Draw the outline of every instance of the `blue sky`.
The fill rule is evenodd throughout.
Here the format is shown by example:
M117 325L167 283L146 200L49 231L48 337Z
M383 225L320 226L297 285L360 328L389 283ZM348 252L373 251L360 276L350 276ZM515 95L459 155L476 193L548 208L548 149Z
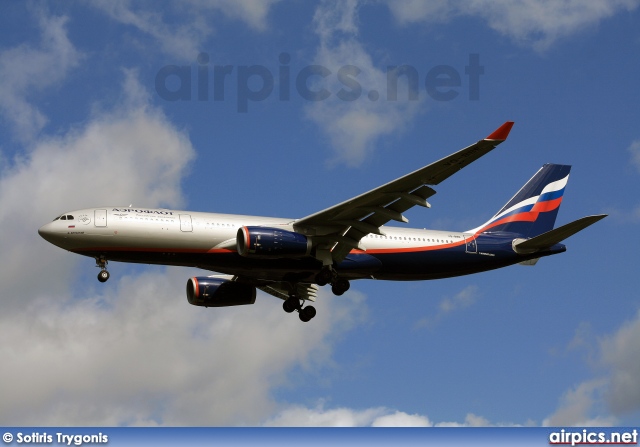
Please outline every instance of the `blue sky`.
M640 425L640 311L636 284L640 253L632 238L640 223L640 87L640 13L637 0L601 2L555 1L336 2L246 1L130 2L126 1L1 3L0 26L0 220L2 224L0 286L1 425ZM93 260L61 251L37 237L37 228L64 211L93 206L128 205L300 218L371 189L483 138L508 119L516 122L507 143L440 185L428 208L408 211L410 226L464 231L486 221L546 162L574 165L557 222L563 224L588 214L609 213L610 217L567 241L568 251L529 267L517 266L473 276L437 281L404 283L359 281L341 298L323 289L318 300L318 317L306 325L281 311L281 302L262 293L253 307L205 310L188 305L183 286L198 270L112 263L110 282L98 284ZM400 81L397 100L389 99L388 68L405 65L418 74L417 91ZM480 65L476 91L467 66ZM429 90L436 74L452 83ZM220 69L231 70L221 85Z

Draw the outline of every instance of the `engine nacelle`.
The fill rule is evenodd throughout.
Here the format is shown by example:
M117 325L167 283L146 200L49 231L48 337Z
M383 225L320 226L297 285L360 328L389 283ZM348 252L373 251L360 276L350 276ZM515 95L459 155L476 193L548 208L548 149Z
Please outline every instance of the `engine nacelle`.
M189 303L196 306L211 307L223 307L241 305L254 304L256 297L256 289L253 285L218 278L204 277L193 277L188 280L186 287L186 292Z
M237 250L239 254L246 257L267 258L297 258L309 255L311 251L311 242L306 236L295 232L274 228L251 226L240 227L237 233Z

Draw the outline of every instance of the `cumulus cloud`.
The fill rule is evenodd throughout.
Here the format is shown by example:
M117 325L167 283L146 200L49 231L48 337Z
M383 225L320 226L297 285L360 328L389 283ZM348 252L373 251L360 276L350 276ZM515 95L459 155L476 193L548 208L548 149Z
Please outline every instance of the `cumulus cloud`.
M459 16L476 16L484 19L491 28L521 44L530 46L539 51L545 50L558 39L568 36L621 12L630 11L638 7L639 0L618 0L606 2L594 2L575 0L559 2L552 0L523 0L515 2L507 0L474 0L470 1L450 0L442 2L425 2L418 0L401 0L399 1L389 1L388 5L394 16L401 24L421 22L440 22L447 21Z
M308 408L303 406L293 405L283 410L274 417L264 423L265 426L317 427L350 427L369 426L379 417L388 412L388 410L381 408L376 408L361 410L355 410L347 408L338 408L325 410L323 405L320 404L314 408Z
M604 338L601 343L601 349L604 363L610 370L610 379L608 385L607 400L614 414L624 414L640 410L640 311L632 321L625 323L614 335Z
M112 19L123 24L131 26L146 34L158 42L162 51L181 60L186 58L192 60L197 56L201 42L212 32L211 27L201 15L193 15L187 24L172 24L167 22L161 13L157 9L147 8L145 4L133 3L128 0L108 0L91 2L90 4L102 11Z
M631 145L626 149L630 152L631 156L631 161L632 163L638 170L640 173L640 140L636 140L631 143Z
M312 88L314 92L323 87L329 95L324 98L316 98L309 103L306 109L307 116L318 125L328 135L335 153L334 161L356 166L362 163L373 148L374 144L380 137L402 131L413 119L420 109L420 100L393 101L387 100L387 72L377 67L369 54L358 40L358 14L359 2L355 0L345 1L323 1L316 10L314 17L314 26L320 42L315 58L314 63L326 70L322 76L322 87Z
M30 143L45 126L48 121L46 117L32 102L33 95L41 93L45 89L61 82L73 67L77 66L82 56L67 37L66 25L69 18L61 16L49 17L40 12L35 12L42 39L38 45L22 44L18 46L0 51L0 112L5 121L7 121L18 140L24 143Z
M513 426L518 424L492 424L488 419L468 412L463 422L434 422L424 415L408 413L383 407L375 407L358 410L344 407L326 409L322 401L312 408L296 405L292 405L282 410L263 424L267 426L322 427L476 427L499 426Z
M564 393L555 412L544 420L543 424L553 426L567 425L586 426L603 426L616 425L620 417L640 410L640 311L634 318L621 326L615 333L602 337L591 346L581 337L580 345L591 352L596 352L594 364L606 370L606 373L578 384ZM570 348L575 349L574 339L570 343Z
M453 312L465 309L469 307L475 303L480 295L476 285L469 285L453 296L443 298L438 305L438 311L435 315L424 317L417 321L414 326L414 329L418 329L424 327L432 327L449 314Z
M203 43L214 31L212 24L216 13L221 13L229 18L242 21L255 30L262 31L267 28L267 17L271 6L280 0L251 1L253 0L227 1L221 0L217 1L191 0L185 2L170 4L170 14L159 13L154 3L142 2L132 2L128 0L100 0L89 3L116 21L135 28L158 42L162 51L180 60L194 60L200 51ZM176 21L173 16L178 16L182 20Z
M199 10L203 10L219 11L229 18L242 21L255 30L262 31L267 28L267 21L269 12L272 6L281 0L264 0L260 1L248 0L238 0L234 1L218 0L189 0L190 9L195 7Z
M111 279L108 284L87 294L77 294L74 300L60 296L40 294L40 298L11 319L3 318L0 352L6 362L0 373L3 401L0 411L0 420L9 425L255 425L270 414L275 404L270 396L272 389L286 381L286 372L296 364L308 369L325 360L330 351L326 349L334 331L340 332L349 321L348 302L322 296L318 315L309 326L284 314L272 297L260 295L255 305L240 308L206 309L189 306L184 295L185 269L159 267L150 272Z
M586 381L581 383L564 393L560 400L557 410L543 421L543 426L609 426L616 425L617 419L613 416L609 414L601 415L593 415L597 412L604 410L600 408L602 401L602 397L606 387L606 380L600 378Z
M446 314L456 310L463 309L469 307L476 301L478 294L478 287L474 285L469 285L453 297L447 297L440 302L439 309L442 314Z
M59 262L54 262L65 252L59 252L38 237L36 229L62 212L85 207L135 203L148 206L178 206L183 202L179 184L195 153L186 134L172 126L160 111L149 107L145 101L146 94L132 71L125 71L125 96L122 103L113 110L97 114L84 126L57 137L41 137L27 154L21 154L3 167L0 179L0 223L11 237L3 239L2 256L4 266L0 271L0 282L3 288L3 304L5 312L10 308L23 306L36 291L44 291L51 287L58 288L69 271ZM27 294L24 290L26 271L32 277L38 277Z
M32 150L4 166L0 180L0 223L6 233L0 254L0 355L5 365L0 371L0 393L3 397L0 419L6 425L254 425L267 418L275 406L271 391L286 381L288 371L295 367L313 374L319 363L326 361L337 336L359 322L355 307L364 308L363 297L354 291L350 300L336 299L320 292L317 317L308 325L283 312L277 299L260 294L257 304L240 308L208 309L193 307L186 302L184 286L189 275L197 272L186 269L155 267L132 276L112 277L108 283L77 281L72 273L78 262L94 261L68 254L38 238L37 228L63 211L90 206L136 203L142 206L180 206L183 202L180 184L195 153L187 134L170 123L161 111L149 105L147 93L138 82L135 71L124 71L123 100L110 110L98 112L84 125L57 137L39 138Z

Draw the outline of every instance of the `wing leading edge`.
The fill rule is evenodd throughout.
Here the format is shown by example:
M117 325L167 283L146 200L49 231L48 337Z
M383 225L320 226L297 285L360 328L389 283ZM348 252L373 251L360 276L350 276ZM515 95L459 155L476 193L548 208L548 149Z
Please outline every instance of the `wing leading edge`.
M317 255L325 264L342 261L352 249L361 249L359 241L368 234L382 234L380 227L390 221L409 222L401 213L417 205L429 208L427 199L437 192L429 186L438 184L471 163L489 152L506 140L514 123L509 120L485 138L463 149L415 171L372 190L336 205L293 222L295 231L314 237Z

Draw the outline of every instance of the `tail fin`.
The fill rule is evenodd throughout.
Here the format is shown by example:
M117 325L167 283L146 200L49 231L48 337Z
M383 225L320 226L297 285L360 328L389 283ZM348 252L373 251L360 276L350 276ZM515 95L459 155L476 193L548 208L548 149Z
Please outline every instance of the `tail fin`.
M512 199L487 222L479 227L468 232L477 233L507 232L516 234L524 238L532 238L553 229L559 208L568 179L571 166L565 165L545 164L518 192Z

